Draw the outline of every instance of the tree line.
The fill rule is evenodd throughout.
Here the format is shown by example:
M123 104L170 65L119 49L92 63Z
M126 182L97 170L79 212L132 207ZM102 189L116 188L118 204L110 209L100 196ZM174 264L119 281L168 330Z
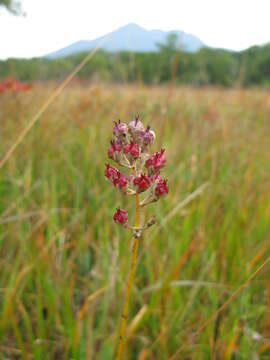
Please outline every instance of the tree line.
M96 54L88 64L78 73L78 78L93 81L102 81L122 83L129 83L142 82L146 84L160 84L169 82L173 78L176 84L187 84L196 86L211 85L219 85L227 87L234 86L262 86L266 87L270 85L270 44L252 47L244 51L236 52L219 49L204 48L194 54L178 50L174 40L169 38L167 44L159 46L159 52L141 53L124 52L112 53L101 51ZM63 58L51 59L46 58L20 59L9 59L5 61L0 61L0 80L8 76L27 82L54 80L62 80L86 55L82 53Z

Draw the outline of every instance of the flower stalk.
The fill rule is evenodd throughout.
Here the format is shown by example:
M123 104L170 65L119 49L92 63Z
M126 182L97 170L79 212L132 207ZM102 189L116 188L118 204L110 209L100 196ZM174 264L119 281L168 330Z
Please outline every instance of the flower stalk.
M151 155L150 148L155 139L155 133L149 127L145 128L138 116L128 124L120 121L115 123L113 131L114 138L110 143L108 151L108 157L122 167L133 170L131 174L125 174L109 164L106 164L105 171L105 176L109 182L126 196L135 196L136 200L136 219L134 228L129 225L128 216L128 212L124 209L118 208L113 216L114 222L131 231L133 235L133 241L130 267L123 309L121 318L120 333L117 351L116 359L121 360L125 346L125 337L127 320L131 289L132 288L139 242L142 235L143 231L155 224L155 218L151 217L146 223L142 224L140 214L141 208L157 201L163 196L168 194L168 187L167 180L163 179L160 174L161 169L166 165L165 148ZM146 194L140 203L140 194Z
M129 273L128 278L127 288L125 296L125 300L122 314L121 318L121 322L119 340L116 359L121 360L122 354L124 350L125 344L125 333L127 321L129 303L130 301L130 293L132 286L133 282L136 263L137 253L138 248L139 238L134 236L133 239L132 253ZM140 209L139 196L140 195L136 194L136 228L140 228Z

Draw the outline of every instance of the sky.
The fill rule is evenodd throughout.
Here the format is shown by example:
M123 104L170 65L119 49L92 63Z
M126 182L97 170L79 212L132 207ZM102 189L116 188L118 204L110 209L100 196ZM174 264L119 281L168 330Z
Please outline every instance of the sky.
M173 30L182 30L197 36L209 46L240 50L256 44L263 44L270 41L270 24L269 20L270 8L270 0L175 0L138 0L132 1L122 0L22 0L22 7L27 16L13 16L4 9L0 7L0 59L5 59L11 57L27 57L42 56L80 40L90 40L110 32L128 23L133 22L148 29Z

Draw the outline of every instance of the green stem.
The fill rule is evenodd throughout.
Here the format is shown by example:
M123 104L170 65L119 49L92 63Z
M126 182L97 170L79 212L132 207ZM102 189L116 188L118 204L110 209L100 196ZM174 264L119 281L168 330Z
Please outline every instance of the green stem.
M128 277L128 281L127 288L125 296L125 300L122 314L119 340L116 359L121 360L121 357L123 353L125 342L125 336L127 320L129 303L130 299L130 293L133 282L135 268L137 255L138 243L139 239L134 237L133 242L132 253L131 260L130 269ZM136 194L136 227L140 227L140 209L139 196L140 195Z

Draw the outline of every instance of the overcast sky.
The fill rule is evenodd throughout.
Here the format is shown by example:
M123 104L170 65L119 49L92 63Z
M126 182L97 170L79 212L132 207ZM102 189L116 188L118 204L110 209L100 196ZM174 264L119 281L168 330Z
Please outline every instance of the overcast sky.
M28 14L24 17L11 16L1 7L0 14L0 58L4 59L8 57L28 57L44 55L81 39L94 39L130 22L134 22L148 29L175 30L182 30L197 36L208 45L236 50L240 50L255 44L262 44L270 41L270 0L184 0L137 0L133 1L125 0L26 0L22 1L23 10Z

